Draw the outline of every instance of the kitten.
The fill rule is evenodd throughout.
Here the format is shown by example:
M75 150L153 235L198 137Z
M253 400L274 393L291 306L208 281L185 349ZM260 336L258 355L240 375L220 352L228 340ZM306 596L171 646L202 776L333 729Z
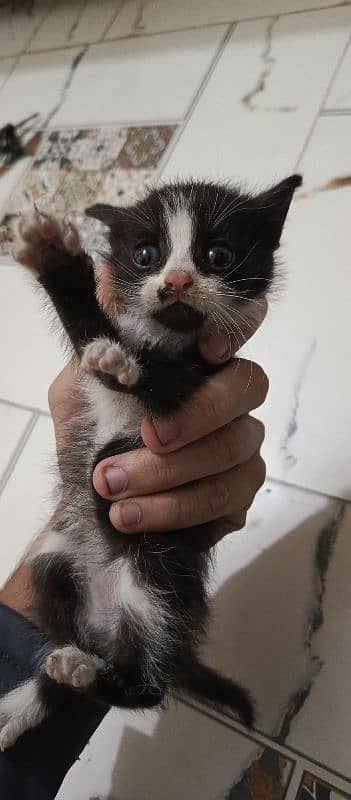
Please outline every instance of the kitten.
M20 221L22 248L16 258L36 275L55 307L85 376L81 382L85 405L80 417L72 418L60 460L61 499L52 521L30 556L35 599L35 621L43 633L44 647L36 675L0 700L0 749L10 747L24 731L39 724L69 690L84 693L107 705L138 709L160 705L173 693L186 694L235 713L248 725L253 724L253 705L248 691L199 662L198 651L206 629L208 610L206 590L214 528L211 524L160 534L121 535L112 527L108 515L109 505L91 488L94 464L106 456L141 447L140 424L144 415L168 415L188 399L216 368L203 361L196 346L200 332L222 329L239 335L245 317L253 320L272 283L275 254L293 193L302 181L296 174L257 196L212 183L175 183L152 191L133 207L115 208L100 203L86 210L88 215L104 222L109 231L109 248L102 266L95 271L91 258L83 251L76 230L36 210L32 219Z

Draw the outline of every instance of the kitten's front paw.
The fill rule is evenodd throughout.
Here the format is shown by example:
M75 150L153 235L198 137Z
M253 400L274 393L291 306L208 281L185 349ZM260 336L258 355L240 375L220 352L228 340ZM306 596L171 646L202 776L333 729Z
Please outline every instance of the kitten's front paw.
M20 217L18 228L18 245L13 254L17 261L31 270L38 277L47 263L48 249L52 258L52 253L64 254L74 257L82 250L79 235L72 223L58 220L35 208L33 214Z
M75 646L67 646L54 650L47 658L44 667L45 672L50 678L58 683L63 683L79 689L85 689L89 687L95 679L97 671L105 666L105 662L97 656L85 653Z
M90 343L85 347L81 362L82 369L91 374L98 372L106 373L114 376L120 384L130 387L136 384L140 377L141 371L139 364L133 357L128 355L120 344L107 339L99 338Z

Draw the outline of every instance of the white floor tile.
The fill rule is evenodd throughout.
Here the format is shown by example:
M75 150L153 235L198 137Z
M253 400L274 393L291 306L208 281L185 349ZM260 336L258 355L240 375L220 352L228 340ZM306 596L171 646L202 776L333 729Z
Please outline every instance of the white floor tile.
M338 5L339 0L265 0L263 4L262 0L218 0L214 3L210 0L194 0L190 3L185 0L155 0L151 3L141 4L136 0L128 0L123 3L120 11L107 33L107 38L178 29L221 22L226 22L304 10L306 7L310 9Z
M37 422L32 433L0 498L0 527L1 533L0 550L1 554L0 563L0 585L2 585L13 570L33 538L38 533L49 518L52 508L52 501L50 495L53 483L51 468L54 462L54 441L51 419L41 417Z
M2 347L2 369L0 373L0 399L17 402L46 411L48 410L47 393L50 383L64 365L63 349L60 345L59 336L51 327L54 312L45 311L42 297L37 288L32 287L26 272L17 265L0 265L0 280L1 284L0 303L0 341L10 343L8 347Z
M48 50L54 47L60 47L82 43L90 43L99 41L113 20L120 6L120 0L99 0L98 4L95 0L79 0L73 3L66 0L65 4L61 2L54 7L49 15L45 18L36 35L32 40L28 51Z
M315 12L296 14L273 20L263 20L241 23L236 27L177 145L163 174L165 178L187 174L248 180L254 185L270 181L293 170L343 48L348 40L351 23L351 6Z
M248 686L257 704L257 728L275 734L291 695L304 684L311 671L310 655L305 646L306 636L306 623L315 601L315 553L318 540L325 524L335 513L337 504L322 497L296 489L268 482L258 495L248 518L248 524L244 531L224 538L218 547L213 592L212 622L205 651L206 659L224 673Z
M183 33L141 38L137 40L122 41L91 46L77 69L65 100L55 118L58 125L89 124L108 122L170 120L177 120L184 116L195 93L210 66L225 31L223 25L208 29L200 29Z
M313 645L313 654L319 661L321 667L304 707L294 722L288 743L345 776L351 779L350 746L349 732L351 712L350 673L351 645L351 588L350 581L351 559L350 541L351 523L351 509L349 505L346 510L344 522L337 539L334 556L327 577L322 626L316 636Z
M47 117L56 107L64 97L65 85L76 65L76 61L82 48L71 48L64 51L57 51L49 53L25 55L21 57L13 73L0 91L0 125L4 125L11 120L15 122L35 112L41 113L42 124Z
M8 77L15 63L16 58L4 58L0 60L0 91Z
M31 413L27 411L14 407L6 405L0 402L0 438L1 442L0 455L0 481L5 470L31 418Z
M349 45L339 70L333 83L325 104L325 108L328 110L334 110L351 109L351 45Z
M168 711L160 714L145 713L141 715L116 711L109 714L65 780L57 796L57 800L74 800L78 797L111 798L131 800L179 800L180 796L190 800L213 800L217 798L224 798L224 794L238 778L243 767L254 758L259 749L257 743L185 706L172 704ZM286 760L286 781L292 765Z
M27 4L12 4L4 3L0 9L0 55L3 56L18 54L24 50L47 12L48 4L48 0L33 0L30 10Z
M301 167L305 177L306 197L296 201L292 210L283 250L287 283L282 297L274 301L271 315L247 349L247 354L263 364L270 378L271 386L267 401L260 413L266 424L266 442L264 450L270 476L334 495L351 498L350 380L347 366L349 359L349 321L351 310L351 280L349 264L349 221L351 209L351 186L313 193L332 179L349 175L349 146L351 131L351 117L320 118Z

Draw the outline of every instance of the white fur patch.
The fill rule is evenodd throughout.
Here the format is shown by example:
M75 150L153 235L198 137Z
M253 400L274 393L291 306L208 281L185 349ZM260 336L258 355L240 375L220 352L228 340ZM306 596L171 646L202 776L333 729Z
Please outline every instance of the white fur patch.
M14 744L21 735L26 731L39 725L45 717L45 708L40 699L38 692L37 679L32 679L23 683L3 697L0 701L0 750L3 751Z
M145 413L140 401L132 395L110 390L95 378L87 376L81 384L88 399L89 405L89 415L96 424L96 444L98 448L113 438L120 436L136 436L140 434L141 422Z
M54 555L64 551L65 547L65 539L63 535L54 530L47 530L43 536L40 536L37 542L35 542L30 552L30 560L42 555L50 554Z
M138 584L128 560L121 557L104 569L97 569L90 575L89 586L90 598L88 616L89 623L96 631L103 632L108 636L115 637L124 612L132 618L135 625L151 633L160 628L165 617L165 609L161 599L152 589Z
M163 273L167 273L169 269L173 269L179 267L193 273L195 270L191 254L191 247L193 231L193 225L191 217L188 211L184 208L180 207L177 211L169 214L167 219L168 233L171 245L171 252L164 268Z

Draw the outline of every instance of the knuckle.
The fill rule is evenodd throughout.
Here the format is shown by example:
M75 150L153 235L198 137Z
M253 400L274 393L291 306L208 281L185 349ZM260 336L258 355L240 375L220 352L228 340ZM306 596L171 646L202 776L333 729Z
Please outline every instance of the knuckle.
M215 473L216 471L221 472L234 466L238 463L240 453L238 439L234 426L228 425L224 428L218 429L211 434L211 452L212 472Z
M268 392L269 386L269 381L267 376L264 370L259 364L255 364L254 369L254 378L257 388L260 399L260 404L263 403L266 398Z
M215 478L209 483L206 500L208 512L211 518L216 518L220 512L221 516L227 507L230 499L230 488L227 482L224 478Z
M254 417L249 417L250 423L253 428L254 429L257 441L257 447L260 447L264 440L265 436L265 427L264 423L260 420Z
M154 474L153 476L156 483L163 488L171 487L174 483L175 477L175 473L174 466L170 458L165 456L161 461L154 465Z
M266 465L264 460L260 454L257 458L257 485L259 489L264 483L266 478Z
M181 497L181 493L176 493L169 496L164 511L165 521L171 524L175 527L182 522L185 514L184 503Z

